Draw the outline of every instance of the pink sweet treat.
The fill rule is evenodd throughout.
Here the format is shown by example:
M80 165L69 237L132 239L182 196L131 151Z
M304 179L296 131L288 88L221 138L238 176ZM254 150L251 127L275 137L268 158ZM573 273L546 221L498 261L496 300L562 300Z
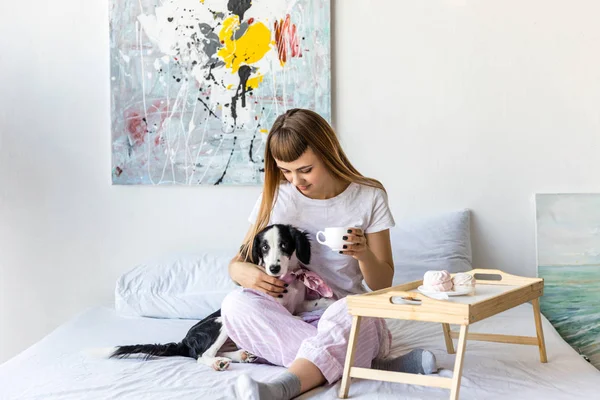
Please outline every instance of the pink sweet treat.
M427 271L424 276L423 285L427 291L428 290L438 292L446 292L452 290L453 286L452 278L448 271L445 270L441 271Z
M457 273L453 278L453 283L455 288L471 288L475 287L476 283L476 282L475 278L471 275L466 273Z

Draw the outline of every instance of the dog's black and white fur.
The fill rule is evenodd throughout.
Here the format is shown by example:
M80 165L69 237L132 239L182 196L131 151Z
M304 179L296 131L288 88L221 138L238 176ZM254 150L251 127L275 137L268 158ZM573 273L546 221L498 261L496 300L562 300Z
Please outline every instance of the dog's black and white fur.
M218 310L190 328L184 339L178 343L134 345L116 347L109 357L123 358L133 354L144 354L146 359L153 357L178 356L194 357L198 362L212 367L219 372L228 368L231 362L247 363L256 361L255 356L242 349L223 353L223 346L229 337L221 321L221 310ZM281 277L298 269L301 263L305 265L310 264L311 252L311 245L307 234L290 225L274 224L267 227L257 234L253 241L252 262L262 267L267 274L276 277ZM300 280L293 280L287 288L288 294L280 299L276 299L294 315L300 312L316 310L328 307L334 301L329 299L308 300L305 298L306 288ZM292 299L295 304L288 304L286 299Z

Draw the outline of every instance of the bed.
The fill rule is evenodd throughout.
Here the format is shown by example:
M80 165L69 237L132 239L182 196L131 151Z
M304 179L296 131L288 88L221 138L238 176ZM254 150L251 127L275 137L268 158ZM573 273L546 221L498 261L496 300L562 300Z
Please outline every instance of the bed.
M234 364L227 371L217 372L188 358L176 357L143 361L139 359L116 360L99 357L88 350L122 344L179 341L195 321L187 319L166 319L123 316L111 307L92 307L75 317L20 354L0 365L0 399L87 399L234 399L233 382L240 373L247 373L258 379L268 379L282 370L281 366ZM537 347L469 341L465 358L460 399L554 399L597 398L600 372L573 350L557 333L550 323L543 317L543 327L546 337L548 364L540 364ZM431 350L436 354L440 368L452 369L454 356L447 354L442 329L439 324L389 320L388 324L393 334L393 353L398 355L418 347ZM354 379L349 395L350 399L448 399L448 390L401 384ZM535 336L531 304L525 304L471 326L470 332L483 332ZM300 399L337 399L339 383L322 387L304 394Z
M254 364L233 364L228 371L217 372L188 358L176 357L143 361L139 359L116 360L99 357L88 350L126 344L178 342L196 321L218 309L224 297L236 288L226 271L235 249L221 252L177 253L147 260L124 273L116 282L114 307L93 307L68 321L22 353L0 365L0 399L88 400L101 399L210 399L234 399L233 383L239 374L247 373L259 380L267 380L284 369L275 366ZM542 318L548 358L548 364L539 363L538 347L484 342L468 342L464 361L460 399L552 399L597 398L600 373L569 346L546 319ZM391 232L395 266L394 285L421 279L425 271L445 269L452 273L471 270L470 212L466 209L401 220ZM431 349L437 357L442 376L450 376L455 357L447 353L441 324L395 320L389 320L388 325L394 336L392 355L400 355L415 348ZM356 379L350 387L349 399L449 399L449 390L402 384ZM468 331L527 336L535 336L532 305L527 303L471 325ZM299 399L336 399L340 388L338 384L321 387L304 394Z

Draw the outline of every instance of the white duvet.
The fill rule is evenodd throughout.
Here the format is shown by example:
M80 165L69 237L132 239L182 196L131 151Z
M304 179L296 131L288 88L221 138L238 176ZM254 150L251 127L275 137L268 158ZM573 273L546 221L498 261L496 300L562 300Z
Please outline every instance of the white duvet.
M190 320L158 319L119 316L110 308L98 307L90 309L68 322L22 353L0 366L0 399L85 399L177 399L235 399L233 384L238 374L245 372L259 379L267 379L282 371L280 367L264 365L249 365L233 364L227 372L215 372L189 358L175 357L144 361L139 359L117 360L99 358L88 355L85 349L127 344L179 341L194 322ZM562 340L544 317L543 320L549 363L541 365L537 347L477 342L468 342L461 388L461 399L600 399L600 372L583 359ZM425 348L434 351L442 368L453 369L454 356L446 354L441 324L388 320L394 339L393 353L401 354L413 348ZM448 399L449 390L355 379L349 391L351 399ZM502 333L535 336L532 306L525 304L514 309L471 326L469 332ZM303 395L301 399L336 399L340 383L316 389Z

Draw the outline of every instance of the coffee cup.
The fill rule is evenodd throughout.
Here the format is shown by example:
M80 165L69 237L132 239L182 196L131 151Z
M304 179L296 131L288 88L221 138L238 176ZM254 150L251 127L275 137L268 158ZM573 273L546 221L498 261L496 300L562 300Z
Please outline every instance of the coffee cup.
M317 231L316 238L319 243L325 245L329 247L335 251L340 251L344 250L343 246L350 243L343 239L343 236L347 236L349 228L345 227L329 227L321 231Z

